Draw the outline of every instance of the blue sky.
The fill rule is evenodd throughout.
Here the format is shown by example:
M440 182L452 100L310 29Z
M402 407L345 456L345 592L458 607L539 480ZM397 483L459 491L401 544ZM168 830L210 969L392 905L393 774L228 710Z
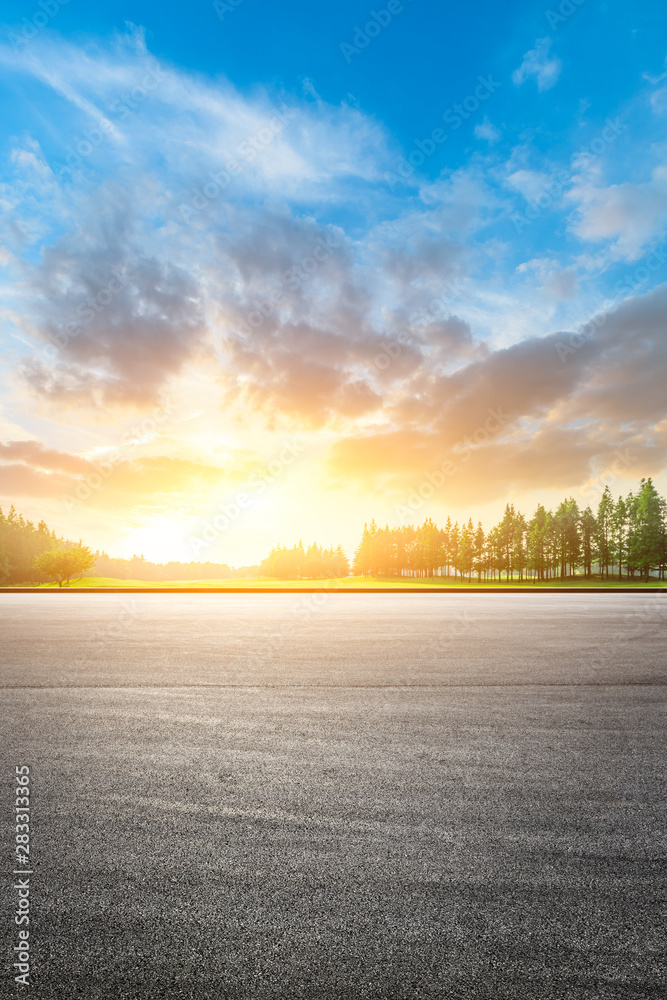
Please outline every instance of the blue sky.
M75 515L109 549L127 551L168 534L182 559L205 522L297 433L306 456L201 557L243 561L302 530L326 543L342 540L331 527L333 512L349 547L359 521L463 513L490 518L510 498L529 504L567 491L594 500L602 478L662 477L667 455L664 401L667 186L667 12L661 3L582 2L445 5L418 0L320 5L240 0L193 4L12 2L4 4L0 62L2 238L0 284L4 372L0 397L0 500L48 513L64 532ZM422 502L406 503L499 408L507 417L491 438L481 436L451 480ZM102 455L115 471L103 487L81 487ZM128 448L127 429L169 411ZM317 499L306 511L295 499L305 492Z

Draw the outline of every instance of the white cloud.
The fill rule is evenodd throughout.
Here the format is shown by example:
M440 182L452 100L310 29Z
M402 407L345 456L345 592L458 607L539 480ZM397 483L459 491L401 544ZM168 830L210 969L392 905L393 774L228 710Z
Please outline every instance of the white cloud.
M110 172L121 163L145 170L159 157L167 173L187 184L207 181L209 172L236 158L242 167L234 186L274 191L282 195L297 194L302 199L320 200L323 188L351 179L378 180L390 162L384 128L358 110L347 105L333 106L318 100L289 98L285 103L261 91L245 98L227 80L210 81L158 62L145 48L136 33L119 38L112 49L89 45L85 49L64 42L54 43L50 38L36 39L26 55L0 44L0 65L15 74L28 75L61 100L59 119L53 123L62 136L62 157L86 141L86 131L97 129L103 134L99 146L84 157L85 165L104 159L101 169ZM283 126L265 141L277 113L284 114Z
M563 301L572 299L578 291L578 286L576 269L572 267L564 269L558 260L547 258L535 258L520 264L517 268L517 272L521 274L535 274L541 282L540 291L547 294L552 299Z
M650 96L651 107L656 114L662 114L667 111L667 86L663 86L656 89Z
M536 201L549 187L551 180L550 176L544 172L527 169L520 169L510 174L507 178L507 183L509 187L518 192L528 201Z
M535 48L525 54L521 66L513 72L513 81L515 85L520 86L533 76L536 80L539 92L549 90L556 83L562 68L562 61L556 57L549 57L549 52L551 45L551 39L547 38L537 39Z
M665 82L667 79L667 70L657 76L647 73L643 73L643 78L647 81L655 88L649 95L649 101L653 111L657 114L661 114L667 111L667 86Z
M477 138L485 140L491 144L493 144L501 138L501 132L489 121L488 117L485 117L482 123L475 126L474 133Z
M583 172L575 178L572 187L566 197L576 205L576 212L570 224L571 231L581 239L600 242L609 241L616 258L636 259L650 242L662 235L667 224L667 166L660 165L654 168L648 181L641 183L624 183L605 186L601 183L600 172L597 168Z
M554 182L547 171L531 170L528 147L517 147L508 165L488 152L399 198L382 183L391 143L382 126L356 108L331 106L309 95L285 98L290 115L275 133L270 127L279 99L262 92L246 98L230 85L161 66L140 46L125 44L92 53L35 40L44 69L11 64L49 90L55 130L44 138L40 118L26 124L44 143L26 138L4 162L9 177L2 193L24 238L10 241L14 315L24 340L50 351L25 369L25 380L55 411L74 406L151 406L195 369L209 372L217 398L275 418L322 426L358 426L371 419L422 420L421 399L433 389L434 413L456 374L481 363L490 351L500 367L525 356L520 350L504 355L500 349L543 333L553 312L579 292L576 273L550 248L515 274L505 224L511 207L508 188L534 201ZM638 211L608 212L611 190L587 162L577 167L574 198L581 239L628 239L636 219L656 219L655 203ZM157 85L124 115L118 112L144 75L158 66ZM548 388L557 356L552 343L542 345L541 384ZM542 90L552 74L544 45L539 70L522 69L522 79L534 74ZM114 127L87 151L80 142L107 117ZM235 158L240 167L221 188L210 177ZM66 172L51 169L68 145L78 157ZM491 144L500 134L486 118L475 132ZM650 184L667 201L667 181L657 170ZM320 259L313 254L332 237L334 250ZM260 142L253 155L238 151L255 136ZM519 377L510 388L515 395L525 390ZM376 364L386 350L390 367ZM295 266L301 277L287 281Z

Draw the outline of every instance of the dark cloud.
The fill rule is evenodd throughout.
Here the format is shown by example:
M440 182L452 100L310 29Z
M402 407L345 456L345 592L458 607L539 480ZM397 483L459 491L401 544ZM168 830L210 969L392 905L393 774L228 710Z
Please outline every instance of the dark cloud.
M667 416L667 285L663 285L645 295L627 300L607 316L594 334L595 354L594 363L587 368L586 379L563 410L567 419L596 419L612 425L621 424L644 430Z
M450 485L437 493L440 500L478 503L536 487L574 487L612 464L616 454L624 449L634 463L658 473L667 463L664 423L667 413L665 374L667 370L667 285L622 304L581 335L556 333L540 338L530 338L465 365L450 375L420 372L402 399L387 411L396 430L375 429L340 440L331 449L329 466L332 477L356 480L367 488L382 488L396 493L417 487L427 475L449 461L457 468Z
M397 245L388 248L384 254L384 271L396 288L404 292L413 287L438 289L445 283L450 281L461 274L463 261L469 256L469 252L460 244L438 234L427 234L420 232Z
M445 447L437 434L415 430L372 434L339 440L331 449L328 470L334 484L355 483L362 492L379 491L398 502L406 503L415 497L457 507L473 506L537 489L575 489L593 475L614 468L620 454L623 468L657 472L667 464L667 445L651 446L635 442L614 444L602 441L590 430L546 427L529 436L503 440L501 434L474 432Z
M194 226L175 219L160 227L139 202L140 192L156 195L147 183L142 190L103 184L92 200L78 202L78 223L24 270L34 307L30 330L43 349L23 367L24 378L41 397L61 405L88 403L103 409L113 404L143 406L153 402L189 362L210 356L213 340L221 347L221 401L241 402L264 414L270 426L283 418L312 427L341 427L360 418L378 420L378 427L339 442L331 456L335 475L349 462L351 476L395 477L402 481L438 465L438 458L485 425L490 411L503 413L503 426L491 442L479 444L487 476L480 475L480 490L507 489L509 483L541 482L541 449L553 449L552 469L565 480L594 469L609 446L639 440L656 449L652 428L666 417L664 379L667 364L667 285L624 302L582 336L566 331L523 340L495 351L477 341L469 320L451 313L452 283L462 280L473 256L434 224L420 230L416 218L361 245L348 233L277 203L241 207L223 199L212 207L209 222ZM134 466L132 475L169 479L170 471ZM27 460L38 470L79 474L77 468L37 465L37 453Z
M202 293L194 271L158 259L134 249L141 242L135 238L136 221L129 193L108 185L99 191L94 203L85 203L91 215L79 220L78 227L44 250L42 259L25 271L32 299L31 329L39 344L36 356L26 359L23 369L24 378L41 396L58 403L88 402L100 406L121 403L143 406L154 402L170 377L178 373L188 361L205 351L208 339L202 311Z
M429 355L431 363L438 368L446 370L459 364L464 360L472 360L485 357L490 353L487 346L474 340L472 329L468 323L455 315L448 318L426 324L421 331L421 339L424 344L434 348L433 352Z

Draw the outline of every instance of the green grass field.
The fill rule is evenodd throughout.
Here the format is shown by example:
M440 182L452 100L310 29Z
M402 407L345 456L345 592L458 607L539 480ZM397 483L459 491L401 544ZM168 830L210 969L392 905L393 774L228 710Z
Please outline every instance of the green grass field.
M667 588L667 581L651 580L647 583L629 579L604 581L596 577L586 579L582 575L564 580L554 580L539 582L512 580L508 582L499 580L478 583L475 578L470 582L456 578L397 578L387 579L372 577L352 577L324 580L281 580L261 577L244 579L157 581L115 579L103 577L93 577L72 581L67 589L114 588L141 588L236 589L301 589L322 588L342 590L353 588L378 589L412 588L417 589L445 589L449 587L475 587L511 589L519 587L529 588L556 587L566 589L581 587L614 588L630 586L640 588ZM40 589L58 588L56 583L38 585Z

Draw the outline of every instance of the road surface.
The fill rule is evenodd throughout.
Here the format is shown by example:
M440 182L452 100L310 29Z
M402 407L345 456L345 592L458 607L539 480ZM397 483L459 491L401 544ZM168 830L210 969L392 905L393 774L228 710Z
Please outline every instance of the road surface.
M0 594L2 742L3 919L7 957L16 938L11 877L15 764L31 767L31 987L18 993L6 958L1 995L52 998L351 998L515 1000L623 1000L667 997L663 908L665 891L665 686L667 674L667 594L552 594L116 595Z

